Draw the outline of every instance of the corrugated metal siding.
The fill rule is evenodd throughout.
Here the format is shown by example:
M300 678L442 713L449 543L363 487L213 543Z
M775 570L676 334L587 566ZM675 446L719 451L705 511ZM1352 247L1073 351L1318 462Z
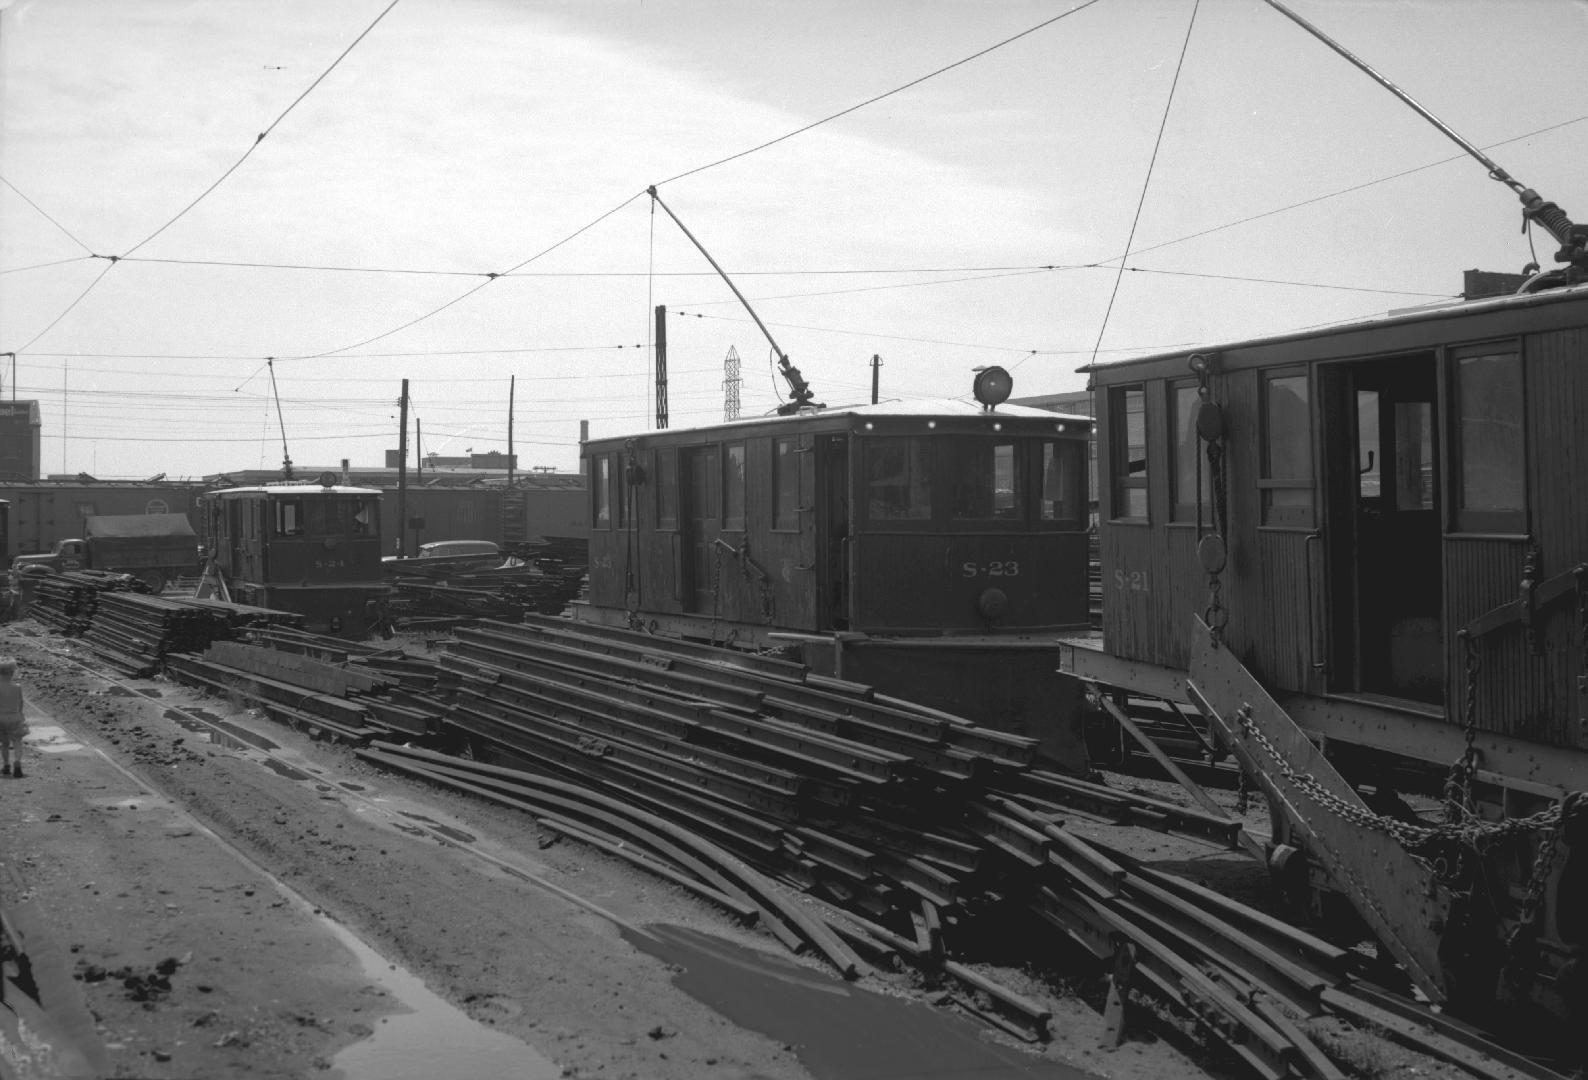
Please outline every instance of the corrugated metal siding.
M1463 648L1457 632L1474 618L1516 598L1523 573L1525 546L1521 541L1450 538L1445 545L1446 578L1445 599L1449 630L1445 640L1448 716L1452 723L1465 724L1465 664ZM1521 625L1493 631L1479 640L1478 649L1480 668L1477 683L1477 726L1481 729L1536 738L1532 730L1549 726L1539 722L1537 710L1545 694L1541 685L1542 661L1527 654Z
M1539 549L1541 580L1563 573L1588 559L1588 416L1588 329L1573 329L1530 335L1524 341L1527 410L1531 528ZM1524 730L1538 731L1538 738L1555 745L1588 746L1588 730L1578 722L1588 708L1577 686L1577 675L1588 675L1582 664L1582 628L1574 604L1569 600L1549 615L1543 635L1546 657L1530 657L1532 688L1520 721Z
M1263 530L1256 537L1263 597L1259 618L1262 631L1254 643L1259 669L1268 684L1288 689L1305 689L1311 676L1313 650L1305 533Z

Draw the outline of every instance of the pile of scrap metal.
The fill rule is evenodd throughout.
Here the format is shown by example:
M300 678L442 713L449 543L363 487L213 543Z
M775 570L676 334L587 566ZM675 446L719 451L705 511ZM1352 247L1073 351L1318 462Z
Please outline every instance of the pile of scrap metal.
M552 615L560 614L584 587L585 564L546 558L525 560L513 557L495 567L458 570L439 561L426 566L427 560L387 561L383 566L394 587L389 609L395 629L413 631L449 627L485 619L514 622L531 612Z
M1002 952L1053 969L1108 977L1108 1028L1117 1042L1128 1023L1150 1026L1167 1013L1265 1078L1343 1076L1316 1031L1363 1025L1483 1078L1555 1075L1424 1007L1369 984L1360 957L1254 910L1081 838L1065 821L1084 816L1153 826L1232 847L1244 841L1237 821L1037 769L1034 743L772 659L534 616L517 625L494 623L458 630L439 663L460 682L439 730L470 752L463 758L407 745L361 749L367 760L531 813L546 828L633 861L773 933L792 948L814 950L848 979L907 963L968 1012L1026 1039L1045 1039L1050 1012L1041 1002L968 966ZM778 882L809 894L793 902Z
M363 746L374 739L407 740L436 734L447 704L449 677L432 662L406 656L399 650L384 650L279 626L245 630L238 641L216 641L200 656L168 656L166 672L179 682L220 694L318 738Z

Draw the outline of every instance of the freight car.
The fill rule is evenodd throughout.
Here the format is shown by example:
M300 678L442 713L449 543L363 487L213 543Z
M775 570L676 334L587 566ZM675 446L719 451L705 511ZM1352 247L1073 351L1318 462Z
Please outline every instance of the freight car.
M88 517L103 515L186 514L195 532L202 530L202 518L198 511L198 500L206 487L202 483L182 481L111 481L85 476L80 479L12 482L0 485L0 498L10 501L12 527L3 550L7 567L16 555L47 552L60 540L83 537Z
M199 594L302 614L309 631L359 639L386 625L385 606L390 591L381 578L380 490L337 484L335 474L324 473L319 484L292 483L224 489L208 493L203 499L209 549Z
M1361 322L1091 367L1098 441L1104 616L1100 640L1073 642L1064 667L1108 693L1126 692L1193 704L1269 799L1276 827L1265 849L1279 879L1316 904L1326 888L1350 901L1408 975L1430 998L1473 1012L1501 998L1583 1020L1588 999L1588 460L1588 286L1578 285L1399 312Z
M1092 420L1001 403L1008 397L1008 374L989 368L977 381L983 401L900 401L850 407L802 408L782 415L588 441L583 445L591 510L589 600L574 609L579 618L742 647L796 649L815 671L919 700L1006 730L1040 737L1048 758L1077 770L1086 767L1074 718L1077 699L1069 681L1056 677L1057 631L1088 625L1087 449Z

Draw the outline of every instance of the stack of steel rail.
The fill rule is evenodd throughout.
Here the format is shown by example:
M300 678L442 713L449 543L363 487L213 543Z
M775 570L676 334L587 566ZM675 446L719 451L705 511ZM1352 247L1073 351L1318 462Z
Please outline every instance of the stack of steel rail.
M1050 965L1063 955L1092 972L1111 971L1111 1028L1151 1012L1130 1006L1134 993L1148 996L1265 1078L1343 1076L1314 1033L1328 1017L1374 1028L1485 1079L1553 1075L1449 1020L1361 981L1355 955L1219 895L1089 843L1064 824L1079 811L1235 844L1240 823L1035 769L1033 743L774 660L532 616L524 625L491 624L459 631L440 664L462 680L443 729L468 743L471 760L406 746L360 750L372 762L532 813L545 827L625 857L766 927L794 949L814 949L848 978L907 960L969 1012L1025 1038L1044 1038L1049 1012L1041 1003L970 968L989 941ZM804 889L812 899L796 903L781 895L776 880Z
M214 642L202 656L169 656L165 670L179 681L228 696L264 710L271 717L313 735L362 746L372 739L414 739L437 734L448 703L435 663L408 657L399 650L385 650L277 625L247 629L240 635L247 640Z
M167 654L200 651L216 639L230 637L232 633L230 617L218 610L195 608L177 601L154 596L128 593L105 593L100 599L83 639L101 659L127 674L145 676L156 673Z
M89 570L77 570L33 578L33 599L27 609L26 614L68 636L79 636L89 629L101 595L105 593L148 593L148 586L129 575Z

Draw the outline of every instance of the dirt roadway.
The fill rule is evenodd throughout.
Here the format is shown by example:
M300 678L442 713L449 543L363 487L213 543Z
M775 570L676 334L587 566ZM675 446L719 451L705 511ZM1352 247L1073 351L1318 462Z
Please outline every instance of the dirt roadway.
M302 1077L483 1076L485 1046L426 1065L424 1033L417 1048L387 1038L408 1011L326 919L329 915L473 1018L521 1042L509 1075L534 1080L560 1076L677 1080L787 1080L815 1076L848 1076L805 1046L791 1046L736 1025L674 985L678 969L630 947L619 926L659 923L702 931L782 955L781 948L664 883L577 844L547 842L528 818L373 770L339 747L324 745L164 681L132 681L136 693L93 677L54 653L63 643L26 622L0 627L0 654L17 656L35 730L24 779L0 779L0 887L47 922L106 1049L109 1075L123 1077ZM1200 1066L1163 1041L1137 1033L1118 1050L1102 1050L1102 1017L1083 1000L1052 997L1054 1040L1039 1057L983 1029L969 1035L1018 1060L984 1076L1072 1076L1066 1065L1118 1080L1200 1075ZM269 759L251 748L216 745L167 712L173 707L220 714L278 745ZM1430 1071L1382 1058L1370 1074L1428 1076ZM384 1044L400 1061L371 1064L366 1051ZM442 843L418 824L438 826L458 843ZM913 988L899 975L888 989L909 997Z

